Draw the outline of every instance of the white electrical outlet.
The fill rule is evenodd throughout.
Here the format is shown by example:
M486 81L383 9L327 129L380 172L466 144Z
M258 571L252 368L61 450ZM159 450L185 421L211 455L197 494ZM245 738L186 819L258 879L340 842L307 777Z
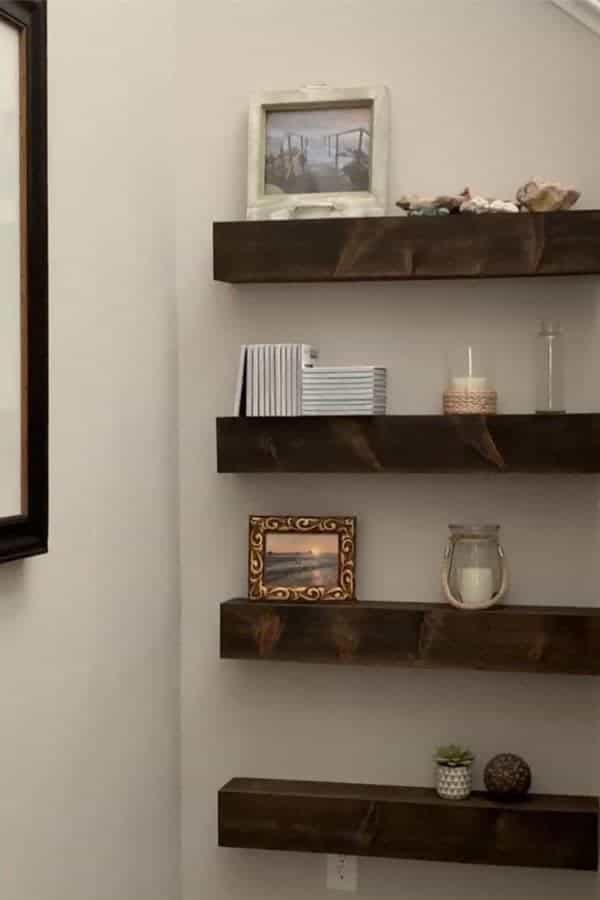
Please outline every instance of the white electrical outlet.
M327 855L327 870L326 885L327 889L332 890L350 892L356 892L358 885L358 859L352 856L338 855Z

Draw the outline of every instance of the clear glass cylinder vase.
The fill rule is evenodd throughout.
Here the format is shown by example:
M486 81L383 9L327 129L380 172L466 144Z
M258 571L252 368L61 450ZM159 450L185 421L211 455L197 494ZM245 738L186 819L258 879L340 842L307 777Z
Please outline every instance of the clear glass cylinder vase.
M555 322L542 322L536 341L536 413L565 413L565 378L564 337L559 324Z

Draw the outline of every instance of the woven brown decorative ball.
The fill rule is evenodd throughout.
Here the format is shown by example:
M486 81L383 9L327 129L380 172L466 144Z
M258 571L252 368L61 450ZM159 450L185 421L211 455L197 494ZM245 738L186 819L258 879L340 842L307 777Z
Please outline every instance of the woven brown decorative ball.
M531 785L531 771L529 765L520 757L514 754L507 753L497 755L489 761L484 770L484 783L489 793L499 798L511 799L522 798L527 794Z

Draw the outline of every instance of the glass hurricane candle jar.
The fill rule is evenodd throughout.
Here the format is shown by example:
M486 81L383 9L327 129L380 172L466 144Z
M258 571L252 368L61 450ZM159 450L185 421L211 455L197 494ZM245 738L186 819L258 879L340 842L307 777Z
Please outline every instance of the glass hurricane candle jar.
M461 609L483 609L488 608L500 602L508 591L508 572L504 552L499 540L499 525L449 525L450 534L444 557L442 576L442 586L446 599L455 607Z

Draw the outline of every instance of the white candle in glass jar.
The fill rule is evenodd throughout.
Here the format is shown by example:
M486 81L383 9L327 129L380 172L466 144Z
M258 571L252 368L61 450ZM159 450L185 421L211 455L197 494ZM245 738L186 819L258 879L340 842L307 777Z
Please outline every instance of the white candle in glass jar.
M484 377L465 376L463 377L453 377L451 383L451 390L455 392L466 393L480 393L488 390L488 379Z
M468 608L478 608L489 603L493 593L493 573L491 568L479 567L465 567L459 571L459 588L463 605Z

